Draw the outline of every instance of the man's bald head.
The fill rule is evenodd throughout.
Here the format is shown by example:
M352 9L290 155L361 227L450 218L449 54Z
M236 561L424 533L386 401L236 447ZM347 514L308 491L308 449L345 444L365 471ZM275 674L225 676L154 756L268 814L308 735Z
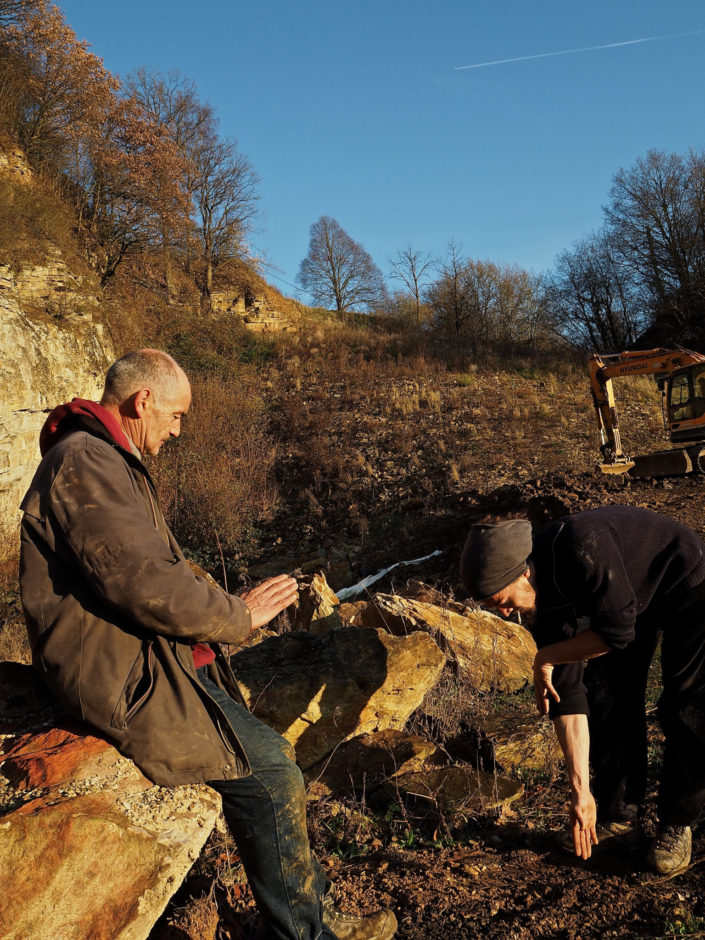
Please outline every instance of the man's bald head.
M166 441L180 435L182 418L188 411L191 401L190 385L184 372L171 356L159 350L151 349L141 349L127 354L113 364L107 374L101 404L118 418L125 433L140 453L155 456Z
M184 372L171 356L160 350L146 348L128 353L113 363L107 373L101 403L106 406L119 406L142 388L149 388L157 400L164 401L172 399L187 380Z

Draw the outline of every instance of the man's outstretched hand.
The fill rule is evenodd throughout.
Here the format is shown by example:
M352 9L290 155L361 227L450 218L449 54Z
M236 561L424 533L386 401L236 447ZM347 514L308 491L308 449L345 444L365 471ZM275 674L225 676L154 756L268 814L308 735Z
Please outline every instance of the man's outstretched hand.
M286 575L279 575L268 579L240 596L247 604L250 610L253 630L263 626L289 606L294 603L297 597L298 588L296 580Z
M583 859L591 858L592 846L598 844L598 838L596 832L596 805L594 799L590 793L580 794L573 793L571 798L570 815L570 822L573 838L575 854Z

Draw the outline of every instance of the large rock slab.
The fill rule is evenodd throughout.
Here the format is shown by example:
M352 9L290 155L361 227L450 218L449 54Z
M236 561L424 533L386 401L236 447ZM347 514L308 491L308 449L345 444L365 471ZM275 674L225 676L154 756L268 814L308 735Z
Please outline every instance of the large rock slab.
M382 630L369 630L352 627L336 629L320 636L297 632L269 639L232 657L231 662L245 700L256 716L282 734L295 747L298 764L305 770L327 755L343 741L358 735L387 728L400 729L438 679L445 663L445 656L427 633L419 632L396 638Z
M444 748L452 759L468 762L491 772L513 773L519 771L539 772L553 774L562 761L562 754L551 722L547 717L539 718L533 705L505 702L499 711L473 720L467 718L467 726L462 733L444 741Z
M220 796L205 786L162 788L155 786L104 740L90 734L88 728L61 716L46 696L32 668L14 663L0 663L0 914L0 935L7 940L46 940L49 936L66 940L144 940L197 857L215 823L220 809Z
M529 706L524 710L511 712L494 716L485 720L480 729L480 739L490 751L486 765L490 769L496 768L504 772L515 772L519 770L553 773L562 760L562 753L551 721L547 718L539 718L534 708Z
M516 691L526 685L531 679L536 646L529 632L521 626L502 619L486 611L477 611L461 614L451 608L400 596L378 593L354 619L366 627L382 628L396 635L404 635L413 631L424 630L431 634L476 689L483 691L494 689L505 691Z
M299 590L298 604L294 622L294 630L321 634L342 626L341 618L338 612L339 601L322 572L316 572L312 575L298 578Z

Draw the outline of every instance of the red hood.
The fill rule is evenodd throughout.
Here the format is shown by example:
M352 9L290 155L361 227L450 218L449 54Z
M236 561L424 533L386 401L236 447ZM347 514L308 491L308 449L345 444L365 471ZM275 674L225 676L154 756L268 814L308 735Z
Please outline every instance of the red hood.
M74 398L71 402L56 407L48 416L42 428L39 441L41 455L44 456L57 441L62 437L64 432L60 425L63 420L72 415L80 415L89 416L99 421L117 444L126 450L131 451L131 444L129 439L125 434L117 418L99 403L78 398Z

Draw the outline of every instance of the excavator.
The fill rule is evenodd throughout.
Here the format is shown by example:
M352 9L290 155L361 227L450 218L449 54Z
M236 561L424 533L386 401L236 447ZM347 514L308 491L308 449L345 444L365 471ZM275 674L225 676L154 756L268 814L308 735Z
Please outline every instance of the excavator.
M612 474L627 474L631 477L653 477L682 475L694 472L705 472L705 355L686 349L657 348L645 351L629 351L613 354L594 354L587 360L593 401L597 416L603 462L599 465L602 472ZM623 452L612 379L629 375L654 375L662 396L663 419L672 443L686 445L630 458Z

